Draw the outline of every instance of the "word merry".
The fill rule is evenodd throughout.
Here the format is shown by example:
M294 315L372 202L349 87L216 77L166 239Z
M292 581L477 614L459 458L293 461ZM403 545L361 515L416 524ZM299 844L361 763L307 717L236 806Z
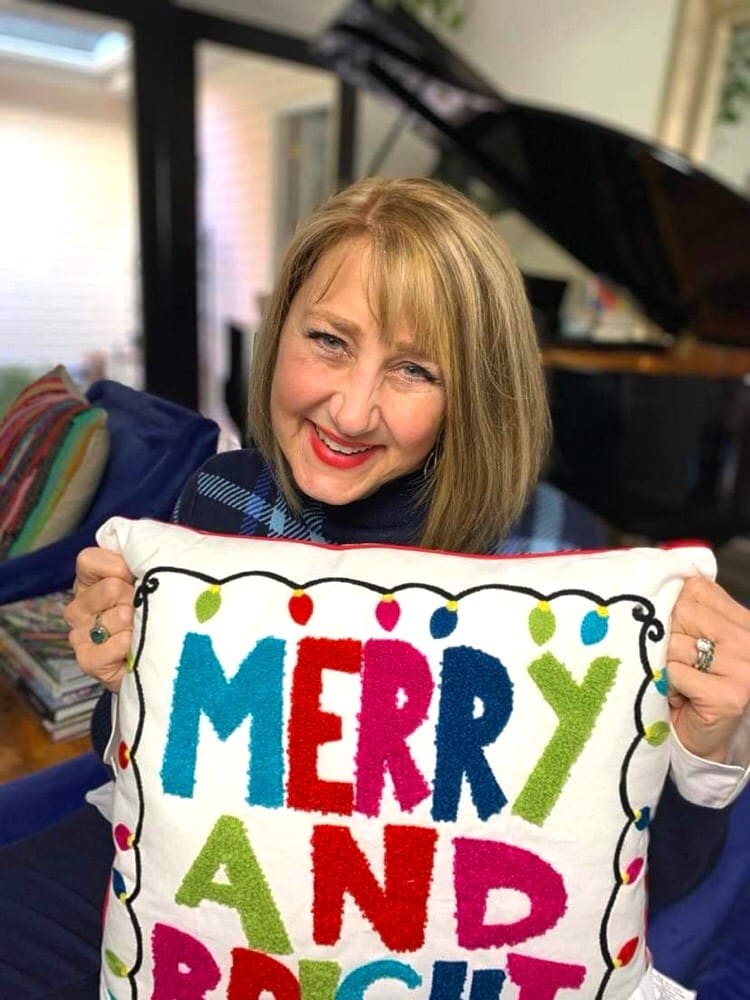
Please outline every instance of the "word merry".
M251 805L350 815L378 816L388 773L400 808L408 812L432 794L431 817L437 821L456 820L463 781L467 780L478 816L484 821L500 812L508 800L483 751L497 740L513 712L513 685L507 670L498 658L471 646L450 647L443 650L440 677L436 683L426 656L407 641L391 639L354 640L305 637L299 643L291 680L291 701L286 736L287 779L284 787L283 697L286 644L282 638L261 638L229 680L207 635L187 633L176 673L168 735L161 771L164 792L188 798L193 797L200 717L206 715L221 739L226 739L250 716L247 802ZM512 812L540 826L561 794L572 766L590 737L607 694L615 680L619 660L602 656L593 660L580 685L555 657L546 652L528 667L529 674L559 722L513 805ZM318 771L319 746L342 739L342 718L321 708L324 671L361 675L361 699L356 711L358 730L353 783L320 779ZM435 738L437 755L431 787L412 755L406 740L425 723L436 686L440 689Z

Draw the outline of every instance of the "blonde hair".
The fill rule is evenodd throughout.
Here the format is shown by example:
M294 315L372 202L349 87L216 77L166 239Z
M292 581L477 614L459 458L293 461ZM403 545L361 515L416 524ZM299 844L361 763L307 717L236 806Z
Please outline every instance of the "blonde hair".
M357 182L331 198L300 226L286 252L276 287L268 302L254 350L249 409L250 432L258 449L273 465L288 501L297 509L299 502L290 471L272 431L270 399L280 336L293 299L322 256L345 241L366 239L370 246L375 313L386 338L399 318L409 320L417 346L435 359L442 371L446 394L445 420L425 477L427 510L420 546L467 552L488 552L519 515L537 479L549 443L549 417L538 347L522 279L505 245L486 216L466 198L444 184L421 178L390 180L371 178Z

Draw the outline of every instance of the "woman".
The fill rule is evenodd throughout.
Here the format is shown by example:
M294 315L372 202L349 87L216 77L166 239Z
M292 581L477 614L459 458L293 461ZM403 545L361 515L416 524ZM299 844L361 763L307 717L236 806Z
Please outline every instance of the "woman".
M250 413L254 448L216 456L188 483L178 503L175 520L205 530L344 543L363 542L407 543L466 552L499 552L518 545L507 539L535 484L548 440L548 418L536 343L520 276L488 220L464 198L435 182L413 180L360 182L330 200L299 230L288 251L256 345ZM722 841L727 814L716 807L731 801L745 777L744 760L736 760L738 721L750 698L750 615L709 581L690 581L676 607L669 653L674 730L673 774L679 789L670 783L653 832L652 887L662 899L685 892L714 859ZM74 599L65 613L80 666L116 692L122 677L132 629L133 581L124 562L111 552L89 548L79 555ZM714 655L709 671L694 670L697 637L709 637ZM105 703L97 714L98 730L108 730ZM681 865L669 864L669 850L680 844ZM108 871L97 875L103 897Z

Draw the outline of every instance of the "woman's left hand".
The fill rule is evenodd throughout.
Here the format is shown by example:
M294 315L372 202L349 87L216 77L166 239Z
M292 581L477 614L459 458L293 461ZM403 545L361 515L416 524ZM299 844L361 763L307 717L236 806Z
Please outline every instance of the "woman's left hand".
M667 660L670 691L668 696L673 726L682 745L696 756L719 762L726 762L732 740L750 703L750 611L731 598L719 585L707 578L696 576L686 581L673 610ZM698 652L695 641L700 637L711 640L716 648L708 670L701 671L696 668Z

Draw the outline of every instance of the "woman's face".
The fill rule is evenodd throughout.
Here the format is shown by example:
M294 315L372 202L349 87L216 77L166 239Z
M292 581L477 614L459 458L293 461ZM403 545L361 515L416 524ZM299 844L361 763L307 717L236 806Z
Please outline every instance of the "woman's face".
M271 393L271 419L274 433L299 488L308 496L328 504L345 504L370 495L386 482L413 471L423 463L438 438L445 412L445 392L442 374L435 360L416 353L412 331L406 323L398 323L391 348L382 340L378 322L371 311L366 289L370 252L365 240L343 244L323 256L294 298L281 334Z

